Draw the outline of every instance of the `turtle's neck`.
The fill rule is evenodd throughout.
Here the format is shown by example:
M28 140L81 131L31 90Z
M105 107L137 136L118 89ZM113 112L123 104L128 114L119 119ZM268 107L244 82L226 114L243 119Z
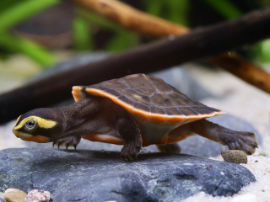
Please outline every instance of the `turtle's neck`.
M67 106L61 107L59 108L61 115L62 113L63 121L62 119L63 132L67 132L73 129L78 128L81 124L86 123L84 122L90 119L88 118L94 115L94 114L98 112L99 106L98 108L98 104L96 101L89 99L84 98L79 101Z

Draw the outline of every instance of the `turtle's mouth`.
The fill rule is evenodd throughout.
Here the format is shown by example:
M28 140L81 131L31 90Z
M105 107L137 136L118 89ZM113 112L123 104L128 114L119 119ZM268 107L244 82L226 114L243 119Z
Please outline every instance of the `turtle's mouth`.
M13 134L14 132L15 136L25 141L32 141L41 143L45 143L50 141L50 139L48 137L40 135L33 135L19 131L18 131L14 129L13 130Z

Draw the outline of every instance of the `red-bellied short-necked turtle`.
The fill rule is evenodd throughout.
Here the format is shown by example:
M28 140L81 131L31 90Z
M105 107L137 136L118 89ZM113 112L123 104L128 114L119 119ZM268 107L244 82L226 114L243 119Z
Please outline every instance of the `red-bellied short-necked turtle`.
M74 86L72 93L76 102L68 106L53 108L45 108L35 109L24 114L19 117L13 129L14 134L23 140L41 142L47 142L51 141L58 145L62 144L76 146L79 142L81 137L85 139L110 143L124 145L121 152L122 157L126 160L132 160L136 158L142 146L147 146L155 143L161 151L177 151L179 149L175 143L184 139L194 134L198 134L227 146L231 149L235 149L242 150L249 154L254 153L257 143L254 134L249 132L234 131L210 122L206 120L206 118L222 114L222 111L212 108L190 99L160 79L155 77L142 74L135 74L115 79L88 86Z

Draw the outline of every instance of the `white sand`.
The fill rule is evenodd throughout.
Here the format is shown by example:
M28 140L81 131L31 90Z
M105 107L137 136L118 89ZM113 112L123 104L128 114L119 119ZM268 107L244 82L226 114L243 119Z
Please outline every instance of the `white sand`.
M222 99L217 100L209 99L204 101L205 104L221 109L229 113L240 117L252 123L262 136L263 141L263 145L261 145L254 155L248 157L248 164L244 166L250 170L256 177L257 181L244 188L237 194L232 197L212 197L202 192L185 200L187 202L204 202L208 201L227 202L227 201L234 202L270 202L270 124L270 96L259 90L222 71L213 72L205 69L190 67L190 69L195 78L207 89L215 94L221 95ZM13 135L11 130L14 123L14 121L0 127L0 133L1 137L0 145L0 149L15 147L24 147L24 142L18 139ZM216 160L222 160L219 156Z

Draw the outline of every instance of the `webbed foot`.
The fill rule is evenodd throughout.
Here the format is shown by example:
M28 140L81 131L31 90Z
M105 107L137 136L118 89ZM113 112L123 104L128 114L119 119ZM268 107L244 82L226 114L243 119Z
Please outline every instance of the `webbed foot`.
M77 146L79 143L81 139L81 137L79 136L68 136L70 137L61 138L54 141L53 142L53 148L55 144L56 145L57 145L58 150L59 149L61 145L65 145L65 146L67 150L69 146L73 146L76 151Z
M137 144L139 145L133 144L125 144L122 149L121 152L121 158L122 156L123 160L128 161L132 161L136 160L139 153L141 149L141 145Z
M255 136L255 134L250 132L241 132L235 131L235 132L230 134L226 134L226 136L222 136L220 137L222 142L230 148L228 149L235 150L240 150L244 151L249 155L255 152L256 147L258 146L257 143Z
M257 146L257 143L256 138L254 133L249 132L245 132L232 130L211 122L204 119L202 120L196 121L191 124L191 128L194 132L212 140L216 141L222 144L226 145L232 150L241 150L247 153L247 154L251 154L254 153Z

